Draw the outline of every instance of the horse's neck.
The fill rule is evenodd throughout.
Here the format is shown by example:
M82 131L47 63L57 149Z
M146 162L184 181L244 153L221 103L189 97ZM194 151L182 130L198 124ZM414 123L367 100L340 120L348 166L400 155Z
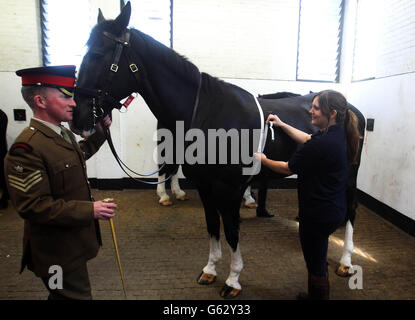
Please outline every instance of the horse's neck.
M196 98L199 79L200 75L196 67L175 53L171 49L162 46L153 39L142 38L138 41L144 41L146 48L146 55L141 55L146 73L145 85L142 94L144 99L157 119L169 126L174 126L175 121L184 121L187 127L190 123Z

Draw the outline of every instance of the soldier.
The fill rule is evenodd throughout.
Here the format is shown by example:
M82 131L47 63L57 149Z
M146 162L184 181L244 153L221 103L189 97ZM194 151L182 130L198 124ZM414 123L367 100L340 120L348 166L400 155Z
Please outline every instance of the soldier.
M4 159L7 153L7 141L6 136L8 120L7 115L0 108L0 210L8 208L8 203L9 195L7 190L5 178L4 173Z
M5 173L11 201L21 217L25 220L21 272L26 267L42 280L49 292L49 299L92 299L90 283L86 262L97 255L101 241L98 219L106 220L113 217L116 204L93 200L88 181L85 161L95 153L105 141L102 127L98 124L96 133L77 144L74 134L60 124L72 120L73 110L76 106L73 97L75 78L75 66L54 66L25 69L16 72L22 79L22 96L32 110L34 115L28 128L24 129L10 148L5 160ZM62 280L61 287L55 278L58 274L61 270ZM107 116L104 120L106 127L111 125L111 119Z

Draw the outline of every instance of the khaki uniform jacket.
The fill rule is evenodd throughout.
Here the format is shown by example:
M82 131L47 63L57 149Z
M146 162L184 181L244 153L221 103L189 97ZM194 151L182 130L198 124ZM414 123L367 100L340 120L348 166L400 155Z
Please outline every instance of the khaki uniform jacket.
M11 200L20 216L25 220L24 231L22 265L21 272L27 267L40 277L49 276L49 266L56 265L62 266L63 272L73 270L97 255L101 241L98 221L94 219L92 198L87 176L85 160L92 156L105 141L103 135L96 133L77 145L74 135L67 130L72 140L72 145L50 128L38 121L32 119L29 127L23 130L9 150L5 160L5 173Z

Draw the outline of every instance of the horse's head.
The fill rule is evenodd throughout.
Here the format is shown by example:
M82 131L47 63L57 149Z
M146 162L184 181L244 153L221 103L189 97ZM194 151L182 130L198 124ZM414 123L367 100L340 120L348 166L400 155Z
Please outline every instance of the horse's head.
M73 120L70 124L72 130L76 132L91 130L94 126L97 119L100 117L111 113L112 109L121 107L119 101L126 97L133 92L135 83L128 60L124 57L126 48L129 46L129 31L127 27L129 23L131 12L131 7L129 1L118 17L113 20L105 20L100 9L98 16L98 22L92 31L88 43L88 51L84 57L81 65L76 85L75 96L76 106Z

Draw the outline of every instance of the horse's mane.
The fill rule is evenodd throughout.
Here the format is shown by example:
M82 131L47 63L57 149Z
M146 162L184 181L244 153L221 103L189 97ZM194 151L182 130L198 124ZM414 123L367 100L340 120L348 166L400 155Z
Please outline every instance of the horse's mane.
M189 76L198 81L199 77L199 71L197 67L186 57L177 53L177 52L161 43L150 36L136 29L132 28L132 36L135 37L141 38L145 44L147 49L151 51L151 55L157 57L159 62L163 63L169 68L173 68L177 74L189 77Z
M177 74L187 77L189 76L198 81L199 77L199 71L197 67L184 56L180 55L172 49L168 47L146 34L136 29L131 28L131 41L135 40L140 41L144 44L146 51L151 51L151 57L157 57L159 62L164 64L169 67L174 69ZM87 45L89 48L93 45L101 45L100 40L103 38L97 35L102 34L103 31L112 32L116 27L114 20L105 20L95 26L92 30Z

